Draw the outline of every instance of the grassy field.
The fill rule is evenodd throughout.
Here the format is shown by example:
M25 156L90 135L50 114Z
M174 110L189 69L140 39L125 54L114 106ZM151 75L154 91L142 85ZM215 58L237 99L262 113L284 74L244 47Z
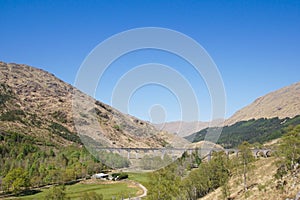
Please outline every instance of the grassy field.
M86 192L94 192L98 194L102 194L105 200L111 200L112 198L121 199L122 197L126 198L131 197L137 196L136 195L139 190L139 188L129 186L128 183L124 182L113 182L110 184L102 184L105 182L98 181L98 183L91 183L87 184L79 183L72 185L66 186L66 190L67 197L70 197L70 199L79 199L82 194ZM128 175L128 179L136 182L140 183L146 187L149 183L149 173L139 173L129 172ZM31 195L24 196L16 198L11 198L14 199L22 199L26 200L45 199L45 197L48 191L48 189L42 189L41 192Z
M140 173L128 172L129 177L127 178L130 180L132 180L140 183L146 187L147 187L150 181L150 176L149 178L150 173L149 172L147 173Z
M74 185L68 186L66 186L66 193L68 198L69 196L72 200L75 199L79 199L81 194L85 192L95 192L99 194L102 194L105 200L111 200L113 196L117 199L121 199L122 197L127 198L128 198L130 194L131 197L135 196L139 189L137 188L132 187L128 187L128 184L124 182L117 182L119 183L107 184L85 184L79 183ZM40 199L45 199L45 195L47 194L48 189L43 189L42 192L32 195L27 196L19 197L19 199L31 200Z
M66 186L66 190L67 197L68 197L73 200L74 199L79 199L82 194L86 192L95 192L98 194L102 194L105 200L110 200L114 197L117 199L121 199L122 197L126 198L130 197L134 197L140 189L135 187L130 186L128 183L124 182L113 182L108 184L104 182L99 181L99 183L92 183L94 182L87 184L79 183L72 185ZM128 172L128 176L129 175L128 179L133 181L138 182L147 187L150 181L149 173L140 173ZM31 195L24 196L16 198L11 198L13 199L36 200L45 199L45 197L48 191L48 189L42 189L41 192Z

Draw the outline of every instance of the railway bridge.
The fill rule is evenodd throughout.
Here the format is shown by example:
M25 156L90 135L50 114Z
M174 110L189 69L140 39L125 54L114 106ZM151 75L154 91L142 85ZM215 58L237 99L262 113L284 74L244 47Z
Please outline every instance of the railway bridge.
M209 162L214 151L215 152L219 152L223 151L228 157L230 154L234 154L238 156L240 150L236 149L232 149L214 148L141 148L119 147L99 147L95 149L98 151L104 151L112 153L117 153L126 157L129 159L142 159L141 155L150 154L156 156L160 156L163 158L166 154L170 155L173 159L180 156L185 152L192 154L192 152L197 152L201 159L207 158ZM261 156L266 157L270 156L270 155L272 151L271 149L251 149L253 156L257 158L257 157Z

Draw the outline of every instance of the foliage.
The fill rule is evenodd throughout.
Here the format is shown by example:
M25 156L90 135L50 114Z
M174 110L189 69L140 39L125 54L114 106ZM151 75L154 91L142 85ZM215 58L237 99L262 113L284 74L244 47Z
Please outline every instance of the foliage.
M57 120L62 123L66 123L67 121L67 114L61 111L56 111L52 113L52 116Z
M219 138L218 143L219 144L226 148L231 148L236 147L244 141L251 143L262 143L281 137L286 131L287 127L296 125L300 123L300 116L298 115L297 117L281 119L277 118L267 119L263 118L255 120L253 119L251 120L238 122L230 126L225 126L222 131L222 133ZM204 129L185 138L193 142L203 141L208 130L209 129ZM215 131L213 130L219 128L210 128L210 131Z
M4 84L5 83L0 83L0 107L1 105L0 109L3 105L5 105L6 102L13 98L13 94L11 90L8 85Z
M79 178L83 178L107 168L100 163L84 148L76 146L61 147L49 146L48 147L45 138L36 138L26 135L13 132L0 132L0 164L1 168L0 173L0 177L2 177L7 191L19 192L17 190L22 190L29 186L37 187L49 184L62 183L74 180ZM26 179L26 184L13 176L16 174L23 179ZM22 169L25 175L21 176L19 171L14 171L17 169ZM12 179L18 180L16 182L8 181Z
M174 172L175 168L172 167L168 168L162 169L151 174L151 180L149 184L149 189L148 187L149 194L147 195L147 199L150 200L171 200L178 195L179 189L178 187L180 182L180 177L176 176Z
M70 132L69 129L68 129L62 125L55 122L52 122L51 126L50 124L50 131L70 141L71 141L81 144L81 141L79 136L75 133Z
M160 199L180 199L195 200L206 195L211 191L219 187L223 187L224 193L224 197L228 197L230 193L228 183L229 178L231 175L230 170L232 166L226 155L222 152L214 153L211 162L201 162L198 169L193 170L186 176L183 178L181 165L187 167L186 162L194 162L191 154L192 160L188 159L189 155L184 153L184 156L170 165L153 173L150 177L149 187L147 199L155 200Z
M49 189L46 195L46 198L44 199L51 200L63 200L67 199L66 197L65 186L63 185L61 186L54 186Z
M288 132L283 136L281 141L278 147L277 151L278 163L277 161L278 166L279 166L275 175L275 178L278 179L277 184L277 188L279 188L283 190L285 189L286 182L283 178L288 175L290 175L291 176L293 181L294 181L293 185L296 185L296 180L297 180L300 162L300 125L296 125L298 126L288 128Z
M291 172L292 172L297 169L298 164L299 166L300 156L300 125L297 126L289 130L289 132L285 134L282 138L281 142L278 149L278 155L280 156L282 165Z
M29 185L29 179L28 172L25 171L21 168L15 168L17 169L12 169L3 179L3 187L5 190L6 191L11 191L16 194L20 192L23 188L27 188Z
M26 116L24 112L25 111L19 110L10 110L12 111L8 111L4 113L2 113L1 117L0 115L0 120L5 121L19 121L23 123L25 122L22 119L22 117Z
M4 94L0 94L0 105L2 106L3 105L11 98L10 95Z
M194 170L190 172L189 176L184 179L183 180L180 187L183 192L181 194L183 199L187 199L192 200L197 199L204 196L213 190L219 187L222 187L224 196L225 197L229 196L230 193L228 183L229 178L231 174L230 173L231 165L230 160L228 160L226 155L222 152L217 152L219 153L214 153L211 161L207 163L201 163L198 169Z
M112 127L118 131L121 131L122 130L121 126L116 124L117 125L115 125Z
M237 167L242 177L244 188L244 192L246 192L248 188L248 187L247 183L249 178L248 175L251 171L253 168L252 162L254 161L254 157L253 156L250 147L252 146L247 142L243 142L238 148L239 152L239 156L237 162L238 160Z
M123 172L121 173L113 173L112 176L114 180L118 180L127 179L128 178L128 174Z

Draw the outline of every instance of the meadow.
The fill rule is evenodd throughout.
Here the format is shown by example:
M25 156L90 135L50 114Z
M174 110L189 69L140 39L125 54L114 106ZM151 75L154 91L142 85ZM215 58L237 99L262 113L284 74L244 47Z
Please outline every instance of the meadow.
M139 188L135 187L132 186L125 182L118 182L114 183L107 184L101 183L91 183L87 184L83 183L79 183L72 185L66 186L66 197L72 199L80 199L81 195L86 192L94 192L98 194L102 194L104 199L105 200L118 199L132 197L136 196L136 195L140 190ZM18 199L30 200L41 199L45 199L46 196L49 189L42 189L40 192L33 195L18 197Z

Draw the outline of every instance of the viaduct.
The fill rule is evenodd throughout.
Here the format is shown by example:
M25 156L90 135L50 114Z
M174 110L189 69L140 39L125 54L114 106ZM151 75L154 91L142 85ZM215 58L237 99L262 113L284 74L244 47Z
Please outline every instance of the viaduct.
M165 154L171 155L173 159L175 156L181 155L185 152L191 153L197 151L198 155L205 155L200 159L204 159L207 158L209 162L213 153L214 152L218 152L223 151L228 157L231 153L232 154L238 155L239 151L238 149L233 149L211 148L206 148L208 149L200 148L129 148L123 147L125 148L104 147L99 147L98 146L97 151L106 151L111 153L126 154L128 159L138 159L142 157L138 156L142 153L150 153L153 155L159 155L163 158ZM252 155L256 158L260 156L266 157L270 156L270 155L272 151L271 149L251 149Z

